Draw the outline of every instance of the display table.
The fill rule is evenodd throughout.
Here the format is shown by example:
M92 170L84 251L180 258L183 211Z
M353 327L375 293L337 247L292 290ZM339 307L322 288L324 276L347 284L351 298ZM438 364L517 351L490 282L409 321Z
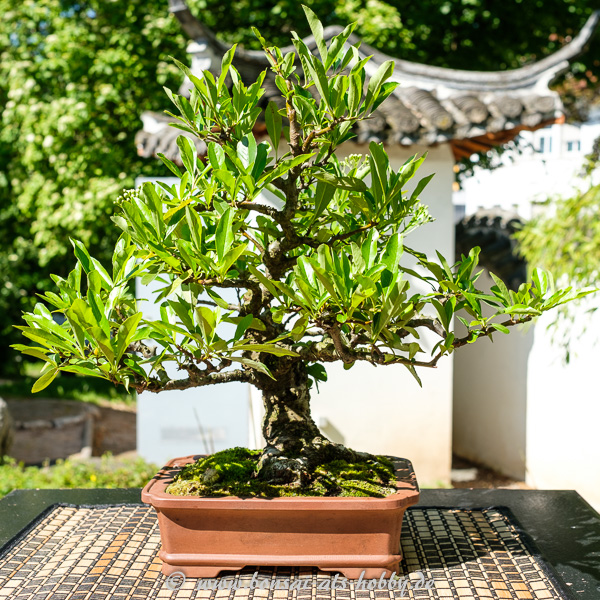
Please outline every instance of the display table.
M505 599L532 600L600 599L600 517L576 492L520 490L455 490L422 490L420 503L406 513L401 547L404 555L396 586L362 587L355 582L334 582L335 575L307 568L246 567L243 571L222 574L212 585L222 585L218 591L198 584L200 580L174 581L162 576L157 555L160 542L154 511L140 502L140 490L16 490L0 501L0 597L31 599L56 598L209 598L213 597L248 598L340 598ZM266 589L258 589L257 581L264 581Z

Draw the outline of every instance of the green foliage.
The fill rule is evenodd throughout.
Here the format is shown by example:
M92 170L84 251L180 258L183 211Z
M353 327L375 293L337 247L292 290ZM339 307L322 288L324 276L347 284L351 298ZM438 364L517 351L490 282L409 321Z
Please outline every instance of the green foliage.
M194 86L189 99L167 92L178 112L176 126L201 138L208 146L208 161L198 162L192 145L184 136L178 140L183 166L178 185L149 184L120 198L114 222L122 231L108 271L92 257L81 242L73 242L77 266L66 278L54 277L58 293L48 291L20 327L29 344L14 347L47 363L33 391L44 389L61 371L99 377L138 391L180 389L231 381L249 382L264 390L295 365L341 361L350 369L358 360L378 364L403 364L418 380L417 367L434 367L440 358L462 346L530 319L581 294L568 289L555 291L551 276L538 270L517 292L509 291L499 279L489 295L476 289L478 249L451 267L439 253L435 261L405 245L405 236L431 219L418 197L431 177L420 180L410 195L404 190L425 158L414 156L396 172L383 146L372 142L368 155L338 159L334 151L352 136L352 124L368 117L398 84L390 81L394 65L384 62L369 80L356 48L345 44L353 25L325 45L319 20L305 9L321 56L311 54L302 40L293 34L295 53L284 54L257 33L287 105L280 110L268 106L271 138L281 129L286 141L274 159L272 141L257 141L253 135L265 73L247 87L232 64L233 49L223 57L222 73L217 79L208 71L196 77L181 65ZM133 278L159 283L160 320L145 320L127 291ZM452 316L463 308L470 317L465 338L454 338ZM441 337L432 350L420 340L423 327ZM188 375L185 379L170 379L165 368L170 363ZM238 303L232 304L221 295L223 289L237 291ZM424 294L411 289L411 276L427 287ZM415 270L402 265L404 253L419 264ZM235 334L223 334L223 323L235 324ZM270 195L281 207L265 204L264 194ZM493 307L492 316L484 316L484 306Z
M183 467L176 475L173 482L167 487L167 492L174 495L211 496L267 497L302 496L383 497L397 491L394 482L395 469L393 464L383 456L379 456L352 463L342 460L327 461L317 466L309 484L301 488L285 485L276 485L256 479L261 451L236 447L202 458Z
M541 214L524 225L522 230L516 234L519 245L519 250L530 264L538 264L552 271L556 276L569 283L581 287L598 287L600 280L599 258L600 252L600 186L592 183L597 175L599 162L597 152L599 144L597 139L592 153L586 158L578 190L570 197L548 199L542 206L544 210ZM553 324L555 338L565 349L567 361L570 357L572 344L582 332L580 328L586 329L586 323L577 322L576 313L581 311L578 304L564 306L559 312ZM589 309L593 313L598 308L592 305Z
M162 85L176 85L181 78L168 56L185 57L186 40L163 0L121 2L60 0L27 0L18 3L0 0L0 232L3 242L0 257L0 335L5 342L16 341L13 325L23 309L32 310L35 294L52 288L49 273L68 274L69 235L82 240L103 263L109 260L117 237L110 223L113 201L123 188L132 186L134 176L151 173L154 167L136 156L133 136L141 127L140 115L143 110L159 109L163 98ZM5 372L12 363L7 342L0 347L0 368Z
M166 0L111 2L104 0L50 0L15 2L0 0L0 203L0 233L4 242L0 258L0 334L5 341L17 341L11 326L23 310L33 310L34 295L53 288L50 273L66 276L70 236L80 239L103 264L107 264L116 238L109 225L113 199L125 188L131 188L134 176L155 173L154 163L137 159L132 137L142 127L138 117L143 110L158 110L162 101L162 86L175 87L180 78L167 56L173 56L184 62L187 40L169 11ZM513 1L489 4L480 0L456 0L407 3L372 1L312 0L308 4L329 25L357 21L356 33L368 44L400 58L442 66L482 70L514 68L555 51L579 30L595 5L591 0ZM191 0L191 7L222 39L251 47L261 47L251 28L258 27L272 44L288 44L292 28L301 36L311 32L298 1L278 0L266 3L249 0ZM594 98L599 68L592 58L597 55L597 41L592 49L573 65L560 87L572 107L583 96ZM0 349L0 369L5 373L15 367L15 355L5 343ZM278 141L277 123L271 131Z
M156 473L157 467L139 458L133 459L112 458L109 454L96 461L70 460L58 460L55 465L39 467L19 464L11 458L5 456L4 463L0 462L0 498L16 489L48 489L81 488L87 489L100 488L136 488L143 487Z
M117 387L107 381L102 379L71 375L66 373L58 376L45 390L44 395L51 398L74 400L99 404L108 401L131 405L135 404L135 395L127 394L122 387ZM39 375L28 374L14 379L3 379L0 383L0 398L30 398L32 386Z

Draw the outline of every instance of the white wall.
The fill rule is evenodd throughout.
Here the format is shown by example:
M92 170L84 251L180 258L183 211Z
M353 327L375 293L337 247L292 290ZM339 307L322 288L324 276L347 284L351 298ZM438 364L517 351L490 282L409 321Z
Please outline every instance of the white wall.
M473 176L462 183L462 190L454 194L454 203L464 205L466 216L476 212L478 208L500 207L506 210L514 210L527 220L535 215L536 207L531 203L552 197L569 195L577 188L587 184L580 175L584 156L591 152L594 140L600 135L600 121L580 125L558 124L533 132L521 132L524 143L524 150L522 154L506 153L503 157L504 166L495 170L476 170ZM572 146L569 151L568 142L580 141L580 147ZM543 152L538 152L544 139Z
M600 315L587 322L584 316L586 306L578 310L584 331L572 345L577 353L568 365L563 362L563 349L551 343L551 334L545 329L554 317L553 313L545 315L526 333L513 333L509 336L497 335L493 345L478 343L455 356L454 398L454 448L456 453L516 477L525 477L528 483L540 489L575 489L596 507L600 509L600 444L598 440L598 428L600 424L600 396L597 373L599 347ZM584 154L591 150L592 142L600 133L600 123L596 122L578 127L558 125L530 134L534 146L539 147L540 136L553 137L552 150L541 154L529 154L491 173L480 172L464 184L464 190L454 196L455 203L465 204L467 216L480 207L516 208L526 219L535 211L531 201L568 193L587 183L578 177ZM578 137L582 143L579 151L567 152L566 143ZM590 297L589 306L600 303L600 295Z
M573 346L577 353L567 365L564 360L564 352L550 341L551 334L546 327L553 317L547 314L541 318L535 328L534 345L529 357L527 420L527 482L538 489L574 489L600 511L600 392L598 368L599 347L597 334L600 330L600 314L596 313L588 322L582 317L588 331ZM597 306L600 298L592 298L589 303Z
M460 349L454 356L453 449L457 455L491 467L503 474L523 480L526 474L526 440L528 357L533 341L533 329L525 325L512 329L509 335L495 333L492 342L484 339ZM487 291L495 284L485 271L477 282L483 291ZM458 321L456 326L457 338L465 335L465 327Z
M598 440L598 428L600 424L600 389L598 385L598 348L593 335L583 335L575 346L577 353L567 365L564 359L564 350L551 341L552 334L547 327L554 317L547 313L532 326L507 336L496 334L493 345L482 340L455 356L454 411L454 451L458 454L510 476L523 479L536 489L574 489L596 508L600 510L600 444ZM586 322L589 332L600 331L600 313Z

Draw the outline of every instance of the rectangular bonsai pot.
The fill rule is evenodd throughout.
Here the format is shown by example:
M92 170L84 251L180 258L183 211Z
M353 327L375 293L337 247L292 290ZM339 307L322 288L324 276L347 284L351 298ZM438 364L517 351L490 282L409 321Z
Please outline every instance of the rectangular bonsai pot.
M269 566L313 566L325 571L339 571L348 579L381 577L388 577L398 569L402 520L406 508L419 502L419 491L412 465L409 460L390 457L396 468L398 492L384 498L360 497L289 497L266 499L258 498L177 496L165 493L165 489L180 467L196 460L200 456L189 456L171 460L142 490L142 501L153 506L157 513L162 544L159 556L163 562L162 572L166 575L179 571L188 577L216 577L222 570L238 570L248 565Z

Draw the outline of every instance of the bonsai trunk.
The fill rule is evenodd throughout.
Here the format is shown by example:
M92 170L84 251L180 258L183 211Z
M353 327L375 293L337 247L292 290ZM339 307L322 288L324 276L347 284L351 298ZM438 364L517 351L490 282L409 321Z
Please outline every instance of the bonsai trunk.
M321 464L340 459L351 461L356 461L374 457L369 454L356 452L329 440L321 433L311 416L310 403L309 380L304 363L296 362L286 369L271 368L273 373L279 372L276 380L263 381L261 387L265 411L262 428L266 444L259 462L259 478L274 484L288 484L295 487L302 487L309 483L314 473L314 468Z

